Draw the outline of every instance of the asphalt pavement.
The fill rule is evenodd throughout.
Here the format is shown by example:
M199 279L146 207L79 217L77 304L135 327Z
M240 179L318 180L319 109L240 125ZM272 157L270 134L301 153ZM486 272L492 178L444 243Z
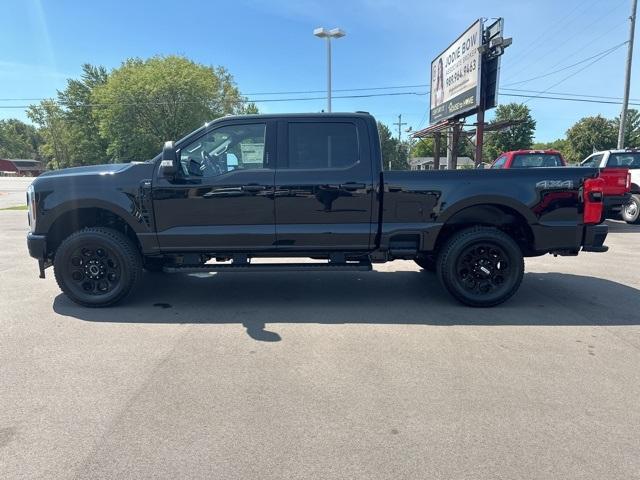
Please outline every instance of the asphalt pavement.
M1 211L0 222L0 479L109 479L178 478L253 479L627 479L640 478L640 228L612 221L608 253L555 258L550 256L528 259L522 289L507 304L491 309L471 309L458 304L442 290L434 275L422 271L411 261L381 265L370 273L263 273L200 275L147 274L140 289L121 305L107 309L85 309L72 304L58 289L50 269L45 280L37 279L37 264L26 253L24 212Z
M18 206L26 204L26 190L34 179L30 177L0 177L0 209Z

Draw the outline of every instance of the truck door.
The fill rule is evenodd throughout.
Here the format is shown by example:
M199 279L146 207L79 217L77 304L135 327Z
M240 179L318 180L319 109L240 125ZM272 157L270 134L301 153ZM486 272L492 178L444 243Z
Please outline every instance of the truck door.
M242 122L236 121L216 126L184 145L178 145L177 155L180 161L181 170L174 179L156 178L153 183L154 210L159 246L163 251L202 251L229 252L243 250L275 250L274 194L274 169L270 163L269 153L275 140L275 122L248 120Z
M288 251L369 250L373 242L372 216L375 197L369 135L365 122L357 118L302 118L279 121L278 128L278 155L275 179L276 240L279 250Z

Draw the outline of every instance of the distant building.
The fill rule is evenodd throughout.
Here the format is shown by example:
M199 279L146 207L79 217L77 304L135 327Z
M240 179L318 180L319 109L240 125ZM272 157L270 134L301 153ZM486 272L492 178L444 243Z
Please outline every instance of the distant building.
M13 176L34 177L40 175L44 170L42 162L30 159L0 159L0 176Z
M415 157L409 159L410 170L432 170L434 167L434 157ZM466 168L474 168L475 164L473 159L469 157L458 157L457 162L457 169ZM440 169L447 169L446 157L440 157Z

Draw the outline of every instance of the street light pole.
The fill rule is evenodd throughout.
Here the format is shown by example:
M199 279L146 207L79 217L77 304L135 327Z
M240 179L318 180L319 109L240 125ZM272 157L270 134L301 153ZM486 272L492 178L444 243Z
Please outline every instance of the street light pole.
M331 37L327 36L326 38L327 50L327 111L330 112L332 111L332 62L331 41Z
M330 30L323 28L325 27L320 27L313 30L314 35L320 38L325 38L327 46L327 111L332 112L332 64L331 41L332 38L341 38L347 34L340 28L334 28Z

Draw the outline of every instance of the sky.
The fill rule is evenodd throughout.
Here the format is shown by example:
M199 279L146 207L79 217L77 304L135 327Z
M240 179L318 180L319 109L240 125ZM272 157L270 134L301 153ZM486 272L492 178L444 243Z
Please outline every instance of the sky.
M537 123L536 141L550 141L563 136L568 128L582 117L599 114L610 118L619 115L620 105L513 97L509 95L538 95L542 91L622 98L627 45L622 45L605 56L570 66L627 41L631 0L406 0L235 0L231 1L161 0L3 0L0 4L0 18L4 18L0 52L0 118L27 119L23 108L7 108L35 103L35 99L55 97L56 90L65 88L67 78L77 77L84 62L116 69L125 58L180 54L207 65L225 66L233 76L241 92L253 100L287 100L256 103L262 113L291 112L316 112L326 108L326 43L312 34L314 27L341 27L348 35L333 41L333 111L368 111L396 131L398 115L414 130L428 126L428 118L430 62L478 18L504 17L505 35L514 39L502 58L499 102L526 101ZM631 84L631 99L640 99L640 61L637 46ZM402 92L411 94L353 98L337 97ZM266 93L320 91L316 93L272 95ZM385 89L342 92L338 90L386 87ZM294 101L301 97L322 97L316 100ZM534 78L561 69L565 70L540 78Z

